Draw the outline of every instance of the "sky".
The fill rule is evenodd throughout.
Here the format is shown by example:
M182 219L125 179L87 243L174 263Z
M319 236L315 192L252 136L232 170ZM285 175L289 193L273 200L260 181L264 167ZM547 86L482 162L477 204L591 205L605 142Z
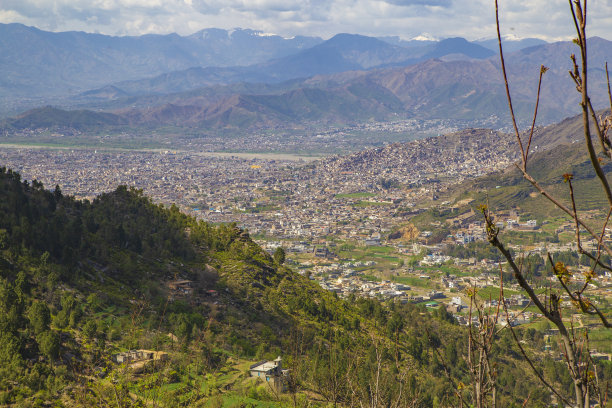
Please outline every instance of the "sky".
M205 28L249 28L286 37L298 35L318 36L328 38L338 33L352 33L375 36L398 36L404 39L411 39L418 36L445 38L459 36L472 40L495 37L494 0L0 0L0 23L20 23L49 31L81 31L115 35L165 34L175 32L181 35L187 35ZM521 38L534 37L550 41L571 39L573 35L573 25L567 0L500 0L502 34ZM612 40L612 0L589 0L589 36L596 35Z

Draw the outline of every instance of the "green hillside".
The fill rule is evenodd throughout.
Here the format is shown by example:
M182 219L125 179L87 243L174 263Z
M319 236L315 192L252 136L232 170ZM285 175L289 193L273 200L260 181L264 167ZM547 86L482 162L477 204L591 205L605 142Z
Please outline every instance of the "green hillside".
M555 147L529 155L528 173L564 204L571 207L568 185L564 181L563 174L572 174L577 205L579 212L597 210L607 207L607 201L601 187L600 181L596 178L588 154L576 144L554 144L560 141L579 136L569 131L563 132L559 124L545 129L537 138L546 145L551 144ZM565 214L537 192L537 191L523 176L517 167L513 165L505 169L476 179L468 183L454 186L441 195L440 201L458 201L469 198L473 200L470 204L456 210L448 216L464 213L488 202L489 207L494 211L518 208L522 214L543 221L548 218L561 216ZM430 210L416 218L416 222L420 225L431 221L432 215ZM566 129L573 129L580 118L574 118L563 123ZM612 163L603 161L602 168L606 174L612 173ZM438 220L440 216L432 216Z
M271 257L250 239L248 233L232 225L212 226L181 214L177 208L157 205L137 190L120 187L89 202L62 195L60 188L48 192L40 183L23 181L18 173L0 167L0 404L11 406L114 406L201 407L358 406L375 400L378 406L443 406L456 400L456 390L469 400L471 389L459 385L469 383L465 359L468 335L443 308L429 310L409 304L382 303L375 299L339 299L334 293L322 290L317 284L282 265L282 256ZM499 401L505 406L518 406L528 397L534 406L547 406L550 401L521 361L507 331L499 333L492 353L499 366ZM264 359L270 360L282 355L284 367L291 369L284 394L248 375L249 366ZM113 356L130 349L168 353L148 364L115 364ZM557 379L563 385L568 379L560 375ZM176 281L190 281L186 287Z

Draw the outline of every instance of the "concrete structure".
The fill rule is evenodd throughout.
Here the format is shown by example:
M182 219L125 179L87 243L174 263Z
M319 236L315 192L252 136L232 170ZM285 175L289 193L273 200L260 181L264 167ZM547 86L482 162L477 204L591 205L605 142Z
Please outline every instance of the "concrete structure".
M115 363L120 364L128 363L129 364L137 362L151 360L155 360L164 361L168 359L168 353L159 351L143 350L129 350L129 351L118 353L112 356L112 359Z
M259 378L269 383L277 392L283 392L286 387L286 381L290 370L282 370L282 360L280 356L275 360L271 361L264 360L252 365L249 370L250 376Z

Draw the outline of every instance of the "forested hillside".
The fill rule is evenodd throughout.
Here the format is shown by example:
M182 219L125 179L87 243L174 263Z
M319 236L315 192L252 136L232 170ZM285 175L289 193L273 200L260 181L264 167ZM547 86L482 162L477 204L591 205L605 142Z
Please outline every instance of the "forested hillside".
M248 233L232 225L213 226L183 215L175 206L168 208L153 203L139 191L122 186L89 202L63 195L59 187L51 192L35 181L28 182L12 171L0 167L0 404L12 406L207 406L374 406L417 407L448 406L458 403L460 396L469 402L471 390L466 360L467 334L443 308L434 309L368 299L341 299L283 265L282 251L272 257L251 240ZM531 376L506 330L496 335L492 353L496 366L499 406L521 406L527 399L530 406L550 406L550 396ZM284 368L290 369L283 394L247 375L250 364L281 355ZM164 357L141 366L115 363L117 353L128 350L164 351ZM558 363L548 361L546 367L549 376L565 386L569 380ZM530 344L541 345L543 336L534 330L524 330ZM190 281L188 290L175 289L180 281Z

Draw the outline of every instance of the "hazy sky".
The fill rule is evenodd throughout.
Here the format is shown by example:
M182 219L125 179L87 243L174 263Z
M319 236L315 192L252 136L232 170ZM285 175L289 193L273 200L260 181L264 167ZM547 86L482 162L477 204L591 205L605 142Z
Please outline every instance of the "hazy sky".
M0 23L18 22L51 31L65 31L74 30L116 35L133 35L176 32L182 35L190 34L204 28L215 27L229 29L237 27L254 29L285 36L302 35L314 35L327 38L339 32L357 33L367 35L396 35L407 39L426 33L435 37L463 36L469 39L489 38L495 36L493 0L235 0L0 0ZM539 37L547 40L568 39L573 35L568 2L564 0L500 0L503 34L513 34L519 37ZM612 0L590 0L589 36L596 35L612 40Z

